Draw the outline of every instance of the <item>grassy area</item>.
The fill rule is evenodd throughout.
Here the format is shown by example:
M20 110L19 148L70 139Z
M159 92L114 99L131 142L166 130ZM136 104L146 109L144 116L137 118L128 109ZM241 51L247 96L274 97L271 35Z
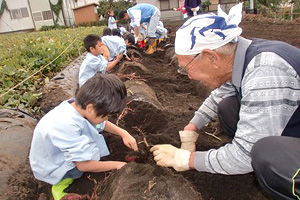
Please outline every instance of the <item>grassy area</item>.
M29 111L38 112L38 108L34 106L36 102L41 96L41 87L52 77L58 72L68 65L75 58L85 51L83 45L82 41L85 36L92 33L95 34L101 34L103 27L80 27L82 28L53 30L41 32L23 33L17 33L0 35L0 93L2 97L0 97L0 104L1 108L16 107L29 110ZM61 56L48 66L13 90L2 96L6 92L11 88L18 84L49 63L65 50L73 41L73 44Z

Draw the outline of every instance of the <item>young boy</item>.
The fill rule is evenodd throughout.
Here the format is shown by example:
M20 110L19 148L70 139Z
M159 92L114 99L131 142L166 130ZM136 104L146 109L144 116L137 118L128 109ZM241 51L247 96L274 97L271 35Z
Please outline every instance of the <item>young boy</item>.
M127 47L134 44L135 42L134 36L131 34L126 34L122 37L124 38L117 36L106 36L102 37L102 41L104 45L105 44L109 51L110 57L109 56L109 61L113 60L118 54L122 53L127 57L124 57L128 60L130 60L126 53L127 53L126 47Z
M84 84L79 90L75 99L66 100L48 113L39 121L34 131L30 152L30 164L35 177L39 180L52 184L52 193L55 200L62 198L66 194L62 191L69 186L73 181L73 179L79 178L84 172L102 172L120 168L126 164L125 162L113 161L100 161L101 157L110 155L103 136L98 131L105 131L120 136L126 146L136 151L138 150L136 140L125 130L108 121L108 115L120 113L125 108L127 101L127 92L125 87L121 80L115 75L111 74L102 74L98 73ZM96 129L96 124L99 129Z
M110 71L119 61L123 56L123 52L116 55L114 60L111 60L111 62L107 62L107 60L101 55L102 51L103 45L101 41L101 37L97 35L91 34L84 38L84 45L86 49L88 52L85 59L84 60L81 65L79 73L79 87L81 87L88 79L92 77L98 72L102 73L106 73L106 71Z

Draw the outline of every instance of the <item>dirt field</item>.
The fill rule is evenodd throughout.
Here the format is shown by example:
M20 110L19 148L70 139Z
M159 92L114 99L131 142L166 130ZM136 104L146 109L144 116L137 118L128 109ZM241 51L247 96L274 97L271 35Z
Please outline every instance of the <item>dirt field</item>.
M160 168L156 166L146 144L153 145L167 143L179 147L180 143L178 133L189 121L197 109L208 95L210 91L199 83L189 80L188 77L177 73L177 68L171 64L169 57L165 55L166 51L160 51L151 56L143 55L141 62L149 71L141 72L139 80L144 82L153 89L161 108L144 102L140 103L136 102L129 103L127 113L122 119L118 120L119 125L129 131L138 140L140 152L135 163L130 163L118 171L103 173L85 173L83 177L73 183L68 192L83 194L88 194L95 199L183 199L223 200L228 199L261 200L271 199L261 189L253 173L242 175L229 176L200 173L196 171L190 171L179 173L171 169ZM243 29L242 37L251 38L261 38L285 41L300 48L300 23L265 19L255 16L247 16L240 25ZM10 181L10 188L7 195L10 199L51 199L50 185L35 180L27 163ZM197 142L197 150L206 150L220 147L231 140L223 134L218 125L217 119L199 131L200 136ZM104 159L124 161L126 156L133 156L131 152L124 146L119 138L103 133L112 154ZM169 25L175 30L178 24L173 23ZM210 136L206 133L213 133L218 138ZM123 78L124 82L129 78ZM116 122L116 118L111 120Z

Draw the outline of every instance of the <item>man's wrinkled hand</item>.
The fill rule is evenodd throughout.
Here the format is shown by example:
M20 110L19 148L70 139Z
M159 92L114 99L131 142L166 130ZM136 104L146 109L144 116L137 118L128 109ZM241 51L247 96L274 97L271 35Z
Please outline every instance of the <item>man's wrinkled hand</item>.
M179 149L171 145L167 144L163 144L161 145L157 145L153 146L150 150L150 152L153 152L154 160L156 161L157 165L164 167L172 167L177 171L185 171L190 169L189 166L190 152L186 150L182 149Z

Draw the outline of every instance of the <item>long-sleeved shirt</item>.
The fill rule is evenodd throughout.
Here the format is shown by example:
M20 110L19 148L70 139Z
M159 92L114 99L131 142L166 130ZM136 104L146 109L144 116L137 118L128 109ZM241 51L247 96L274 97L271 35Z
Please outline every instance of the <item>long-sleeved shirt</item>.
M126 56L127 51L126 49L126 45L124 39L118 36L104 36L100 39L102 39L102 43L104 43L107 47L109 51L110 57L109 56L109 61L112 61L118 54L123 52Z
M39 180L52 184L58 183L69 170L75 168L75 161L79 162L93 160L99 161L102 156L110 155L105 141L103 135L98 132L104 130L105 126L105 122L100 124L98 129L82 116L76 110L67 100L63 102L48 113L39 121L34 131L30 152L30 164L35 177Z
M97 72L106 73L107 63L107 62L103 56L102 55L96 56L88 52L85 58L80 67L79 74L79 87L80 87L89 79L94 76Z
M112 29L117 28L117 23L114 22L116 21L115 18L112 16L111 15L108 19L108 28Z
M138 4L128 9L127 12L131 20L131 22L133 27L139 27L141 23L147 22L149 23L151 18L157 9L156 7L150 4L149 4L141 3L143 4Z
M196 15L199 14L201 7L201 0L185 0L184 5L185 8L189 16L191 17ZM198 10L196 11L195 12L190 9L195 8Z
M195 153L195 168L199 171L224 174L242 174L252 172L250 152L254 143L256 143L259 139L270 136L280 136L298 106L299 105L292 103L300 100L300 79L293 67L281 57L274 53L270 52L263 52L255 56L247 66L244 76L242 76L244 62L246 50L241 44L241 40L249 45L252 41L241 38L236 51L231 84L227 83L214 90L195 113L191 121L200 129L204 125L214 118L217 114L218 103L223 99L227 97L236 95L236 88L240 86L242 93L241 106L239 114L239 119L235 136L231 142L218 149L213 149L206 151L200 151Z

